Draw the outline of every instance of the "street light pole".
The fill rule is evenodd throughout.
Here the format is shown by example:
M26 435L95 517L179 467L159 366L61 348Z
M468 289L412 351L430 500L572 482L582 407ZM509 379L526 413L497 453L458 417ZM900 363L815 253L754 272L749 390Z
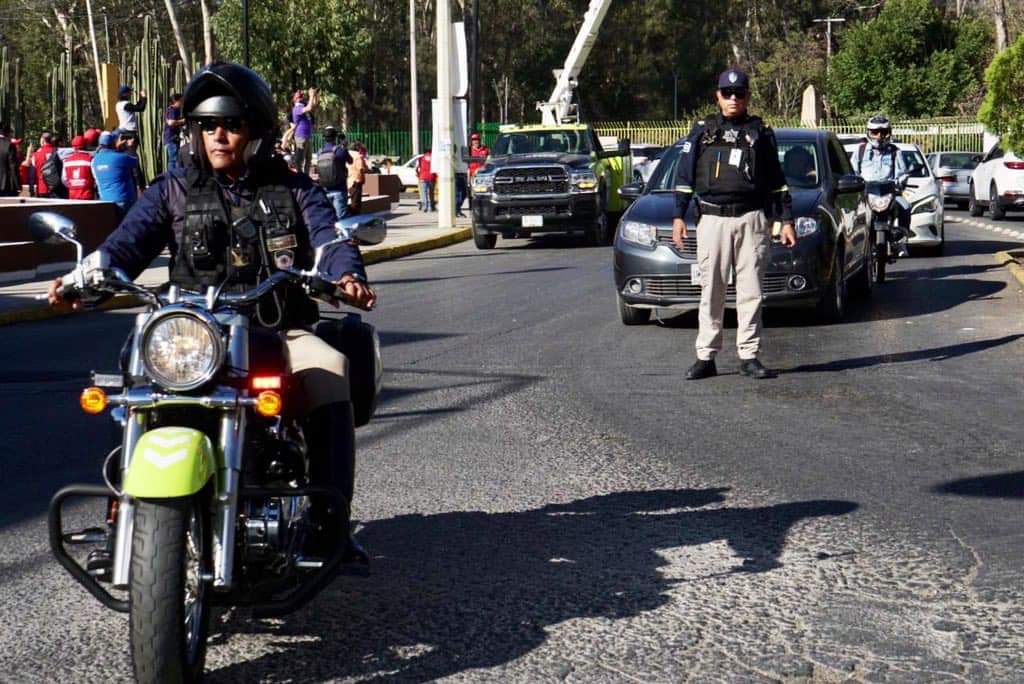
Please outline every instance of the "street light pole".
M831 18L817 19L812 20L816 23L826 23L826 31L827 54L826 63L826 70L827 74L830 73L830 65L832 53L832 23L842 23L846 21L844 18L839 18L829 17Z
M451 40L452 28L450 14L450 0L439 0L436 9L437 52L437 123L435 127L438 137L433 146L437 153L432 158L432 170L436 169L438 177L438 227L449 228L454 225L454 176L451 75Z
M249 34L249 11L248 0L242 0L243 39L243 63L246 67L250 67Z
M412 157L418 156L420 152L419 141L418 114L417 56L416 37L416 13L415 0L409 0L409 31L410 53L410 81L411 115Z

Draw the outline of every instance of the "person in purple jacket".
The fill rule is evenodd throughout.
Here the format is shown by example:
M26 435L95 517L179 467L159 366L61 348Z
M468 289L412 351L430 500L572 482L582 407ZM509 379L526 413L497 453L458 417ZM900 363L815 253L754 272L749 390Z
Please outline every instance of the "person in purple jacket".
M307 94L297 90L293 96L293 105L291 113L291 120L294 127L293 135L295 148L295 155L294 162L297 169L300 173L307 174L310 160L310 140L313 130L313 121L310 113L320 104L316 88L310 88Z
M153 182L99 249L107 253L110 264L134 279L167 248L170 253L170 281L189 291L203 291L209 287L249 290L279 268L312 268L314 249L336 240L335 213L323 189L301 174L292 173L273 152L277 130L277 110L268 84L254 72L238 64L214 63L203 68L189 81L181 105L194 142L190 168L170 170ZM324 511L338 525L347 522L354 481L353 423L347 358L310 330L319 317L318 305L298 285L279 290L280 296L257 310L256 319L262 327L277 331L287 348L293 381L300 390L301 412L319 443L311 445L311 464L345 495L345 502ZM377 297L367 282L362 257L355 243L343 242L327 247L318 267L322 274L338 283L350 304L369 310ZM50 284L50 303L60 304L60 277Z

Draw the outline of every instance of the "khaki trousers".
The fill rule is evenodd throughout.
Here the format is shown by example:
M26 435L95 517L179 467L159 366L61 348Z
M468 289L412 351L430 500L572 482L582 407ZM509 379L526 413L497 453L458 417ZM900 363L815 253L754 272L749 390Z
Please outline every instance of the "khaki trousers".
M744 360L754 359L759 355L761 335L762 278L766 268L770 245L770 225L763 211L751 211L738 217L702 216L697 227L697 256L701 271L701 299L699 309L699 329L696 341L696 351L698 359L709 360L722 350L723 340L722 330L727 288L731 272L735 272L737 323L737 347L739 357Z
M304 329L290 329L281 333L287 346L290 362L290 371L302 390L297 398L300 404L295 410L300 415L304 415L321 406L350 400L348 373L348 358L311 332Z

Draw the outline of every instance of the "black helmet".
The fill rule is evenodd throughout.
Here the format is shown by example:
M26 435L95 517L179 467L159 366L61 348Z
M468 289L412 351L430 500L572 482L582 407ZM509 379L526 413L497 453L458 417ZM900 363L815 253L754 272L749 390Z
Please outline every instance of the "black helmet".
M326 126L323 130L323 136L325 141L332 142L336 140L338 134L336 128L332 126Z
M245 158L247 163L269 157L273 150L277 111L269 85L257 73L242 65L223 62L214 62L204 67L193 76L185 88L182 99L182 109L185 118L189 121L193 144L192 159L204 168L205 154L197 154L196 146L202 138L196 119L208 117L241 117L248 123L252 139L246 151Z

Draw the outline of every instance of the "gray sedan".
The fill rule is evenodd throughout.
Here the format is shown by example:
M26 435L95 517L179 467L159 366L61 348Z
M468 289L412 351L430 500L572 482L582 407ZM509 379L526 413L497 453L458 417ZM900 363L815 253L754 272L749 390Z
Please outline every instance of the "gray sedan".
M942 188L945 200L955 202L959 208L964 209L968 206L970 188L970 182L973 169L977 167L982 156L971 152L937 152L927 155L926 159Z

